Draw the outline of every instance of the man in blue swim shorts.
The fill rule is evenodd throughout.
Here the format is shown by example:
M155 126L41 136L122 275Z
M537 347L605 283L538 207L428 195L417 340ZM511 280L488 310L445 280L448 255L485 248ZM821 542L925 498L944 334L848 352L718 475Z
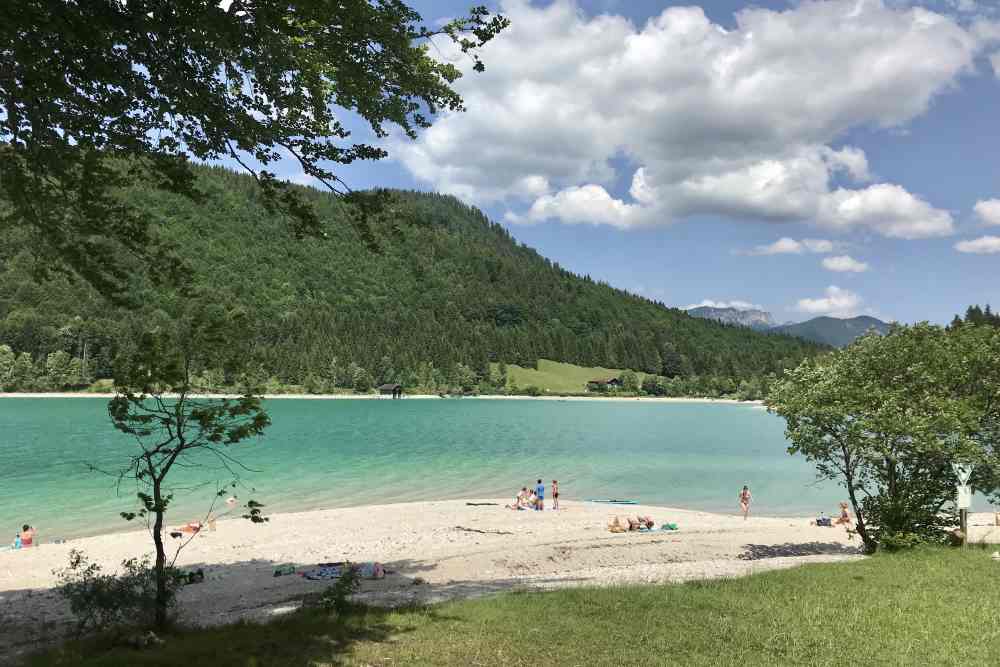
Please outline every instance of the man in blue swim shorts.
M542 481L542 479L538 479L537 484L536 490L537 502L535 508L537 510L544 510L544 497L545 487Z

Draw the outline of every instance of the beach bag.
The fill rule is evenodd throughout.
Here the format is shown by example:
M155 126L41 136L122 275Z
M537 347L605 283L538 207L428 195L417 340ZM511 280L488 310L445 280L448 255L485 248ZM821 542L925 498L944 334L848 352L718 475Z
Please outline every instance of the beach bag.
M376 562L367 562L361 564L358 568L361 577L368 579L380 579L384 578L385 574L384 566L380 563Z

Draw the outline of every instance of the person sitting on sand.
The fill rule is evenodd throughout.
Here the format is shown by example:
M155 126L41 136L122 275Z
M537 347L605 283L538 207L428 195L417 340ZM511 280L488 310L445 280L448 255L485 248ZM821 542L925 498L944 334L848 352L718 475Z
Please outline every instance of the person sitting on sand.
M35 539L37 532L34 528L27 524L24 524L20 536L20 540L21 548L27 548L38 545L35 544Z
M613 520L608 526L608 530L613 533L621 533L626 532L626 528L622 525L618 516L614 516Z
M506 508L514 510L521 510L525 509L525 504L527 501L527 496L528 492L526 487L522 487L520 491L516 496L512 504L505 505Z

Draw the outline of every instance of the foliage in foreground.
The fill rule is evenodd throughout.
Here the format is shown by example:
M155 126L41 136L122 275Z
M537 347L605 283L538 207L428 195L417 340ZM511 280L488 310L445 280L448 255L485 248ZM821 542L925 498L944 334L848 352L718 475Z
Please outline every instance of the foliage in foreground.
M240 463L231 450L246 439L261 435L271 422L260 401L248 388L240 398L193 398L192 369L205 357L225 351L237 355L238 346L228 338L232 316L222 306L184 300L171 317L159 310L132 319L128 344L121 349L116 362L115 393L107 408L113 427L132 438L138 446L120 469L119 479L135 483L140 506L136 512L122 512L123 519L145 518L154 542L155 624L162 628L167 622L172 593L169 589L172 563L168 563L164 538L166 513L172 499L170 471L183 467L202 469L207 477L220 469L231 475L233 482L216 491L209 508L239 482ZM245 505L249 513L243 517L256 523L265 522L257 502L249 499ZM177 552L189 543L190 539L181 542Z
M1000 568L983 549L954 550L925 548L901 554L880 554L860 562L810 566L733 580L670 585L515 594L395 611L360 609L343 617L316 610L297 613L268 625L241 624L169 635L165 647L143 652L110 646L106 639L72 643L29 661L30 667L207 664L225 667L322 664L493 665L644 665L667 664L700 665L991 664L1000 650Z
M155 620L157 604L157 578L148 558L124 560L118 573L104 573L100 565L93 563L81 552L74 549L70 553L70 564L58 573L59 583L58 592L66 599L75 618L77 634L96 631L101 632L134 625L152 625ZM173 609L180 581L172 567L165 570L164 609Z
M854 509L858 532L869 552L881 544L894 548L925 540L940 540L956 522L954 506L956 478L951 465L955 463L973 464L976 468L971 484L982 493L997 494L1000 485L1000 329L966 323L951 330L925 324L895 328L887 336L867 335L847 348L805 363L788 373L773 386L767 400L768 409L786 419L790 454L801 454L816 466L818 476L844 485Z
M202 201L188 158L207 162L229 157L254 175L256 192L272 212L280 212L296 235L323 236L318 216L299 192L268 169L286 157L329 190L349 200L353 197L330 165L385 158L386 149L357 141L342 121L346 115L364 121L373 137L385 137L393 126L412 139L441 110L461 111L464 102L452 86L463 73L449 58L433 58L428 43L437 37L455 53L470 56L472 70L484 70L477 50L509 24L480 6L433 29L423 27L421 16L401 0L373 2L362 0L215 3L198 0L99 2L38 1L0 4L0 186L0 227L15 227L31 237L33 250L72 269L104 295L125 303L133 276L125 255L155 268L149 274L161 283L179 285L186 279L177 250L155 232L159 219L115 196L117 189L142 181L151 188ZM362 218L355 227L364 235L368 229Z

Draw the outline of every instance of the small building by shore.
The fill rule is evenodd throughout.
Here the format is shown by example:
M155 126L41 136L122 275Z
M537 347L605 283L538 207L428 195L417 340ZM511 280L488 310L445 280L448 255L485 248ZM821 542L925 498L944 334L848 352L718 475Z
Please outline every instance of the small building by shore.
M613 389L617 389L621 388L622 384L621 380L615 376L611 378L595 379L587 381L587 387L588 391L607 391Z
M397 383L387 383L379 386L377 389L380 396L391 396L392 399L398 399L402 398L403 388L401 384Z

